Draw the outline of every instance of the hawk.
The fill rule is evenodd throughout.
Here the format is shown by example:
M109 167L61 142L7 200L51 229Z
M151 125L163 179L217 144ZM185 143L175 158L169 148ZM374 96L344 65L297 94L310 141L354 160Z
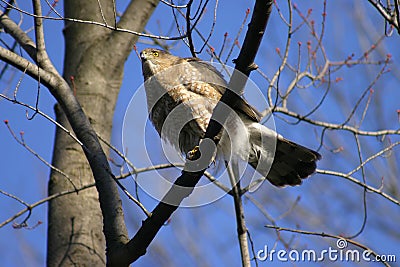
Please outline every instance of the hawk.
M150 120L161 137L165 139L186 155L196 147L204 136L213 111L216 105L227 87L227 83L220 72L213 66L196 58L180 58L160 49L146 48L140 54ZM221 150L224 157L230 153L238 153L241 158L245 158L247 162L272 184L279 187L289 185L293 186L301 184L303 179L314 173L316 169L316 162L322 157L319 153L286 139L274 131L259 123L260 119L259 113L240 96L239 102L234 109L237 120L230 118L226 120L237 137L228 136L226 127L215 137L220 139L217 149L217 155ZM249 144L247 148L241 145L245 139Z

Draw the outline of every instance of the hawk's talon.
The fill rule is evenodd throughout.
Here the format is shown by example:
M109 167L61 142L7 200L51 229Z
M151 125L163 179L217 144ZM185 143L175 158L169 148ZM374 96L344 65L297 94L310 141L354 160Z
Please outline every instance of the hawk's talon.
M200 150L199 146L195 146L192 150L187 153L187 159L192 160L198 159L200 156Z

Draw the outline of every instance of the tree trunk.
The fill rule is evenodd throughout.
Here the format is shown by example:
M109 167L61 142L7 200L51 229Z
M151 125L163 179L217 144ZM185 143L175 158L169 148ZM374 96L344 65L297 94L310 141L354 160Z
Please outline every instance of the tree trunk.
M113 114L119 90L122 80L124 63L137 39L136 35L112 31L104 27L94 25L74 23L66 21L64 32L66 44L63 76L71 85L77 98L97 133L106 140L110 140ZM47 266L67 266L77 264L81 266L104 266L106 262L105 252L106 244L103 232L103 219L96 189L92 188L49 201L48 222ZM53 153L53 165L67 173L77 188L94 182L92 171L80 146L61 130L57 128ZM72 0L65 0L64 5L65 17L99 22L104 23L103 16L108 25L115 26L113 1L104 0L100 1L102 13L97 0L76 1ZM120 21L121 26L141 33L158 1L150 0L138 0L131 2L124 14ZM73 189L71 183L64 177L53 171L50 176L48 195ZM59 123L70 129L68 122L61 108L56 104L56 118ZM103 147L107 155L108 149Z

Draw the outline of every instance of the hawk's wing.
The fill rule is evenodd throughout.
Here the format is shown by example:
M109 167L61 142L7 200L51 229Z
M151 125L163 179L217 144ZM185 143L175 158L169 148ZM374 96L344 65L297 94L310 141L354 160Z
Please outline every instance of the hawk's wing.
M188 62L193 64L190 64L204 74L204 77L202 77L202 81L210 83L221 95L224 93L228 85L223 76L215 67L208 63L200 60L196 58L184 58ZM233 107L236 112L240 112L248 117L253 121L258 122L260 121L261 117L260 113L253 107L244 99L239 95L235 93L235 96L239 99L237 99L235 107Z

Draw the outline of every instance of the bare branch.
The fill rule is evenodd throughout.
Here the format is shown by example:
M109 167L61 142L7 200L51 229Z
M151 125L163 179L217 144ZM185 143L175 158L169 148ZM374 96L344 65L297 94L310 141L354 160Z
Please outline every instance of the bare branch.
M183 171L181 176L175 181L174 185L167 193L161 201L153 211L152 216L144 221L141 227L135 235L128 243L125 250L118 256L119 262L116 258L116 264L125 265L133 262L146 253L147 248L161 227L164 223L178 207L183 199L190 195L198 181L199 181L205 170L194 173ZM245 84L246 80L242 77L240 83L236 83L235 79L237 80L238 71L243 72L247 77L252 70L253 62L265 30L272 6L272 0L258 0L255 4L254 12L252 18L243 46L235 66L236 71L230 80L228 88L239 88ZM206 131L205 138L213 139L221 129L222 125L211 119ZM237 100L237 95L230 90L226 90L220 100L229 106L233 106ZM213 112L213 116L218 113L222 115L218 108L219 102ZM224 114L225 118L220 118L219 122L223 123L229 114ZM218 139L214 141L218 144Z
M40 200L32 204L23 203L21 203L28 207L24 209L13 215L13 216L6 220L1 223L0 224L0 228L6 225L30 210L40 205L44 204L53 199L70 194L75 193L91 188L95 186L95 183L91 183L80 187L75 190L75 189L68 190L57 193ZM161 165L156 165L144 168L137 168L137 174L146 172L156 170L175 167L177 165L175 164L159 164ZM119 180L124 179L132 175L131 173L126 174L115 178Z
M358 129L358 128L347 125L337 124L321 121L311 119L292 111L286 109L281 107L275 107L273 112L278 112L308 123L318 126L324 127L328 129L343 130L351 132L358 135L371 136L397 135L400 135L400 130L390 130L370 131L366 131Z
M104 14L102 6L100 0L97 0L99 10L101 15L102 20L106 26L107 25L108 25L107 21Z
M77 139L77 137L62 125L45 113L35 107L33 107L25 103L16 100L16 98L12 99L3 94L0 94L0 98L2 98L13 103L13 104L17 104L25 107L38 113L39 115L43 117L51 123L55 125L63 131L68 135L76 142L81 146L83 145L82 142Z
M24 201L20 198L14 195L9 193L2 190L0 190L0 194L2 194L6 196L15 200L25 206L26 206L26 211L30 212L29 213L21 223L14 223L13 226L15 228L19 228L28 227L28 223L27 222L29 219L32 213L32 210L29 204ZM6 224L4 223L2 224L0 224L0 228L4 225ZM7 220L6 223L10 222L12 221Z
M357 167L353 170L351 171L346 175L350 176L352 175L363 167L370 161L378 157L391 150L395 147L399 145L400 145L400 141L398 142L396 142L390 145L384 149L373 155L368 158L364 161Z
M11 35L18 43L28 54L35 62L36 60L36 46L33 40L23 31L21 29L18 25L5 14L1 11L0 12L0 25L3 29L4 27L5 32Z
M285 49L284 55L281 64L271 80L268 89L268 103L270 107L276 106L273 103L272 94L272 90L280 76L280 74L283 70L285 66L288 59L289 51L291 45L292 23L293 17L292 12L293 12L292 8L292 4L291 1L288 1L289 9L289 22L287 23L288 27L287 34ZM279 94L278 90L277 89L277 94Z
M231 183L232 189L232 194L234 201L235 213L237 229L237 234L238 236L241 255L242 265L244 267L250 267L250 258L247 233L248 231L245 222L243 205L241 196L241 189L237 161L231 161L231 164L226 162L226 166Z
M36 15L35 20L35 32L37 49L38 53L38 57L44 57L46 56L46 52L44 36L43 27L42 15L41 6L40 0L32 0L34 8L34 14ZM45 61L45 58L41 59Z
M307 231L295 229L286 228L272 225L266 225L265 228L275 229L279 231L284 231L296 233L306 235L313 235L317 236L333 238L338 239L342 239L349 243L354 245L364 250L367 250L371 252L374 256L378 256L378 254L374 251L368 247L362 244L351 239L346 238L338 235L328 234L323 232L321 233ZM380 262L386 266L390 267L390 266L386 261L382 261Z
M75 189L71 190L69 190L57 193L42 199L32 204L27 204L25 209L23 209L6 220L1 223L0 224L0 228L1 228L13 221L21 216L25 213L30 211L34 208L41 205L46 203L51 200L62 196L78 192L92 187L96 185L94 184L89 184L91 185L86 185L81 187L76 190Z
M170 7L178 9L183 8L187 8L187 5L175 5L170 2L168 2L165 0L159 0L164 4L170 6Z
M264 217L272 223L272 225L277 226L276 221L267 211L263 206L263 204L258 201L250 194L244 194L245 197L252 202L255 207L261 212ZM289 245L281 236L279 231L275 231L278 239L283 243L285 247L289 247Z
M37 158L47 166L51 169L55 171L63 176L68 180L75 190L77 190L76 186L75 185L71 179L68 174L67 174L61 170L52 165L48 162L41 156L29 146L26 143L23 137L24 133L22 132L20 133L21 137L20 140L10 126L9 121L5 121L5 123L9 131L12 136L17 142L19 144L29 151L29 152Z
M127 33L123 31L118 30L119 28L123 28L131 30L134 30L138 32L142 32L148 20L153 12L159 1L157 0L142 0L138 1L131 1L120 19L118 23L113 29L114 30L106 41L107 43L102 46L107 47L113 46L120 52L116 54L114 50L106 49L105 48L104 53L110 53L110 57L114 61L109 63L116 63L119 67L120 62L124 62L132 50L134 45L138 39L140 35L127 35Z
M58 2L58 0L54 0L53 4L50 4L49 0L45 0L50 9L50 12L49 10L47 15L46 13L46 17L47 17L53 12L60 18L62 18L62 16L55 8Z
M131 1L121 17L119 21L115 30L118 31L121 29L136 29L139 27L136 25L145 25L144 21L147 21L150 15L155 8L158 4L160 0L152 0L150 1ZM154 35L150 34L137 34L137 36L149 37L152 38L154 37L158 39L165 39L163 38L158 38ZM165 38L169 40L169 36ZM137 17L140 16L140 19ZM177 38L180 39L182 38Z
M392 197L386 193L381 191L380 189L377 189L364 183L353 177L347 174L342 173L334 171L317 169L316 173L322 174L340 177L344 178L370 191L380 195L397 205L400 206L400 201Z
M193 2L193 0L189 0L188 5L187 3L186 17L185 15L186 21L186 28L188 43L190 51L192 55L192 57L196 57L196 54L193 42L192 36L191 17L191 9Z
M241 25L236 35L228 53L224 62L224 64L228 64L227 63L231 56L234 48L236 46L243 29L247 21L248 17L250 13L250 9L247 9L245 13L245 17L244 17Z
M359 230L354 234L346 237L350 239L353 239L359 236L364 230L366 225L367 219L367 209L366 196L367 190L364 186L363 191L363 202L362 200L363 206L363 220ZM362 165L363 159L362 155L361 146L358 135L355 134L354 136L356 143L358 156L361 167L361 171L363 183L365 184L367 183L365 173L365 169Z
M49 72L54 74L58 74L58 73L54 66L51 62L46 50L45 43L42 14L41 5L40 0L32 0L34 8L34 13L36 16L34 20L35 22L35 32L37 51L37 63L41 68L45 69ZM38 73L38 77L40 77L40 72L38 69L39 75Z
M397 18L388 12L388 9L387 9L383 6L379 0L368 0L371 4L371 5L375 7L385 20L391 25L396 28L400 35L400 26ZM394 0L395 3L398 0ZM398 14L397 15L398 17Z
M36 36L38 44L41 43L39 51L41 53L40 60L38 54L38 61L46 70L36 66L27 60L0 46L0 59L16 67L22 71L26 71L27 74L36 79L39 72L41 82L45 85L60 104L67 116L73 130L83 145L82 147L89 162L95 178L104 220L104 233L106 237L107 247L110 251L117 250L123 243L127 241L127 232L124 221L121 203L116 185L112 177L109 165L95 132L68 84L57 72L49 60L45 51L40 51L40 49L45 49L41 22L42 18L40 14L40 4L34 0L35 10L40 15L36 16Z
M45 70L41 68L38 68L38 66L24 58L5 48L1 47L0 48L0 59L9 64L13 66L23 72L25 72L34 79L37 80L39 79L38 74L39 71L41 78L42 85L43 84L46 86L50 86L50 83L52 83L53 76Z
M72 18L62 17L39 16L26 11L19 8L8 3L4 0L0 0L4 3L9 7L16 10L22 14L23 14L36 18L59 21L65 21L83 24L94 25L102 27L108 29L123 33L127 33L142 37L153 38L165 40L180 40L187 37L186 35L178 36L166 36L147 34L132 30L125 28L124 29L121 25L120 27L116 27L112 25L107 25L107 24L95 21ZM157 2L159 1L157 0L153 0Z

